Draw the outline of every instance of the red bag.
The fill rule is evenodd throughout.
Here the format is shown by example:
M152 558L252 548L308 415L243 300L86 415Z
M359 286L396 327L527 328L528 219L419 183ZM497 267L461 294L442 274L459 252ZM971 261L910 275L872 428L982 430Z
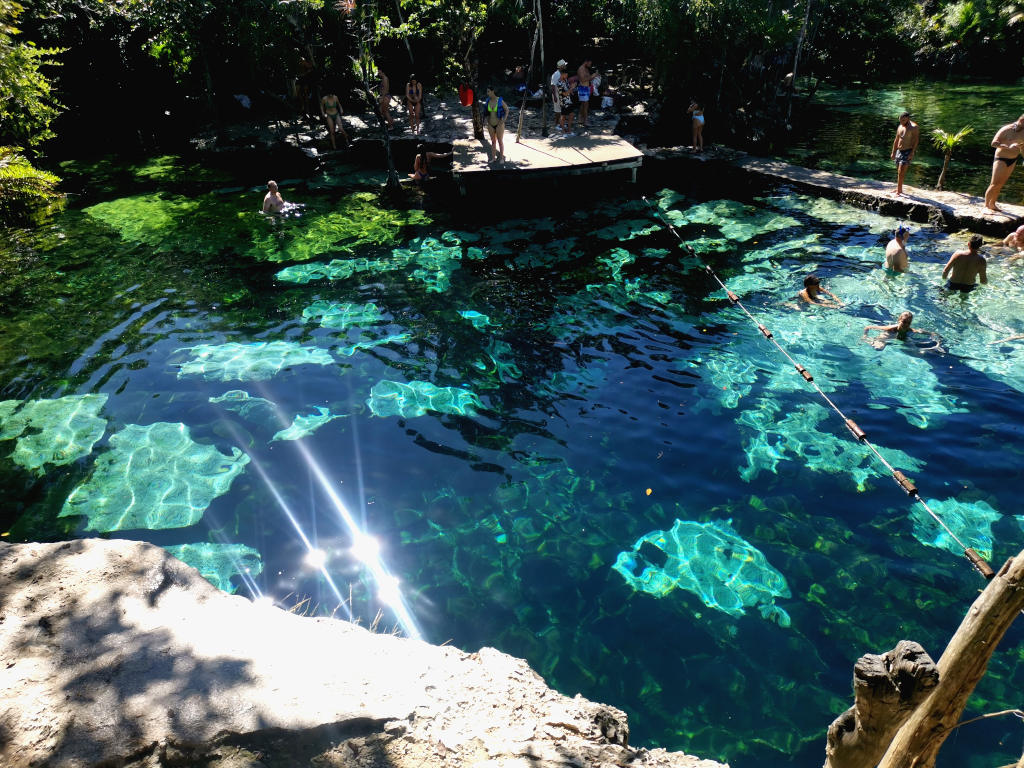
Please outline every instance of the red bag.
M460 101L463 106L470 106L473 102L474 92L467 84L464 83L459 86L459 93Z

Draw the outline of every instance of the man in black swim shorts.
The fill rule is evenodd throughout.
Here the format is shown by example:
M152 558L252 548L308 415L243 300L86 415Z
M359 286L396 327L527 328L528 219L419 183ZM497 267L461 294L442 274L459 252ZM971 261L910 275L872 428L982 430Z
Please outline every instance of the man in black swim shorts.
M1002 188L1010 177L1024 147L1024 114L1016 122L1003 126L996 134L991 143L995 150L995 156L993 160L991 182L985 193L985 206L988 210L999 212L996 203Z
M978 253L984 239L979 235L975 234L969 240L968 249L955 252L942 270L942 279L950 278L946 287L951 290L955 290L966 293L976 288L976 278L983 284L987 284L986 259Z

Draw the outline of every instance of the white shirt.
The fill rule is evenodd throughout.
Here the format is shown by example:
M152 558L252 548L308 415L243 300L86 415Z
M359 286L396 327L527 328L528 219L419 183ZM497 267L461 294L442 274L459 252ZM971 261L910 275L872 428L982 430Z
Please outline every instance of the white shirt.
M550 84L556 87L561 78L561 71L557 69L554 73L551 78Z

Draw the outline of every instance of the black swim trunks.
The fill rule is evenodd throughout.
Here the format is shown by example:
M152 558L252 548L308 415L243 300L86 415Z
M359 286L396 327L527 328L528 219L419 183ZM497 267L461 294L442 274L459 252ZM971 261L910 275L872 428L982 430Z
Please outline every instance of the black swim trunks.
M1003 162L1007 167L1013 167L1020 158L1020 155L1016 156L1018 157L1010 158L996 157L995 160Z
M972 291L976 288L976 284L971 284L959 283L950 281L946 284L947 289L959 291L965 293Z
M895 162L897 166L909 165L911 161L911 154L912 150L906 149L897 149L895 155Z

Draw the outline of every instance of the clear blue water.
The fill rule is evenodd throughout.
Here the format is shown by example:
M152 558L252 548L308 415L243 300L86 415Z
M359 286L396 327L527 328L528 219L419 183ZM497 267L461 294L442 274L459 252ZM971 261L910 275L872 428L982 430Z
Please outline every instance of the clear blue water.
M893 278L878 268L893 220L778 188L743 201L691 197L658 184L590 191L586 211L574 212L557 196L499 205L464 200L451 214L429 209L383 215L361 191L375 180L339 171L282 188L307 207L279 223L253 213L261 195L221 177L190 174L174 158L124 169L39 232L15 232L0 253L0 480L5 541L101 534L149 540L196 564L224 589L370 622L472 650L486 644L524 658L560 691L613 703L630 713L633 743L682 749L737 766L798 766L821 760L827 724L850 704L852 663L864 652L882 652L904 637L921 641L936 658L983 582L846 432L693 262L639 196L646 193L846 411L918 485L959 535L1000 563L1024 545L1021 502L1024 342L990 343L1024 330L1024 267L991 250L990 285L964 297L941 292L938 272L960 240L924 227L911 236L911 273ZM1019 758L1022 732L1015 720L966 727L943 749L940 766L991 766ZM1023 673L1017 628L1005 640L971 706L978 713L1016 706ZM881 352L860 339L865 325L888 321L907 308L943 345L892 342ZM812 269L848 304L842 311L791 309L788 304Z
M907 183L923 189L933 189L941 171L943 155L932 146L932 132L936 127L952 134L969 125L973 130L953 156L947 174L946 189L982 196L990 180L993 152L990 142L998 129L1016 119L1022 110L1015 98L1021 83L991 83L919 80L869 88L821 88L808 106L797 115L791 144L783 152L786 158L801 165L849 175L895 182L895 170L890 155L899 115L908 109L921 127L921 146L908 172ZM1016 169L1001 194L1000 200L1016 205L1024 201L1024 175Z

